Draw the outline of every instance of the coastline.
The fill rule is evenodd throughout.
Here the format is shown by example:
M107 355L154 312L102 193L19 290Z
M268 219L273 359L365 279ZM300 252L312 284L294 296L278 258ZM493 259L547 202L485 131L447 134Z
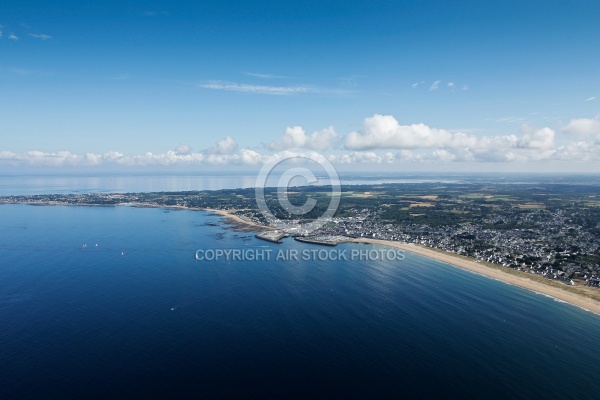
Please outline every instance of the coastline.
M418 245L377 239L362 238L358 238L351 241L355 243L373 244L392 247L407 251L433 259L491 278L566 302L594 313L600 316L600 302L585 295L579 294L570 290L571 286L560 287L554 286L549 283L538 282L527 277L503 271L498 268L490 267L474 261L454 255L451 253L440 251Z
M226 210L207 208L202 208L197 210L199 210L213 213L218 215L227 219L236 225L236 230L243 230L260 231L273 230L273 228L256 223L242 218L234 214L235 210Z
M273 230L275 229L273 228L250 221L249 221L234 214L237 210L228 210L208 208L201 208L176 205L165 205L149 203L141 203L135 202L111 204L74 204L58 202L0 202L0 205L5 204L23 204L33 206L57 206L102 207L120 207L118 206L141 208L156 208L172 210L204 211L213 213L225 218L232 222L238 230L258 231Z
M56 202L16 202L12 203L6 202L0 202L0 205L5 204L23 204L33 206L57 206L102 207L117 207L154 208L170 210L204 211L216 214L228 220L235 225L235 230L246 231L259 231L274 230L274 228L249 221L234 214L238 210L228 210L208 208L201 208L176 205L165 205L149 203L138 203L134 202L128 203L106 204L75 204Z
M565 302L600 316L600 302L584 294L577 293L573 291L582 288L569 286L556 282L542 282L531 279L526 273L511 270L503 271L500 266L490 266L444 251L414 244L379 239L355 238L350 243L374 244L396 248L407 251L463 269L512 285ZM238 224L243 225L251 229L266 230L272 230L273 228L245 220L232 213L236 210L203 209L203 210L215 213Z
M535 277L542 278L535 275L529 277L527 273L511 270L504 270L499 266L490 266L452 253L415 244L378 239L364 238L354 238L350 243L374 244L396 248L414 253L432 259L439 261L509 284L563 301L598 315L600 315L600 301L580 292L587 290L580 286L569 286L553 281L539 281L530 278ZM98 206L105 207L124 206L144 208L155 208L196 211L203 211L217 214L230 222L234 225L232 229L240 231L265 231L274 230L274 228L246 220L234 214L238 210L230 210L163 205L148 203L126 203L105 205L91 204L70 204L50 202L36 202L34 203L0 203L1 204L23 204L41 206Z

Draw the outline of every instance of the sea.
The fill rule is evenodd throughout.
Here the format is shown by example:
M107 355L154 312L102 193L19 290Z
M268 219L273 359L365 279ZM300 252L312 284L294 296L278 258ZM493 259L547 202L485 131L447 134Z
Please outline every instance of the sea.
M250 252L310 251L324 247L285 239L280 245L255 238L253 232L236 231L225 219L207 212L153 208L0 205L0 399L171 398L377 398L596 399L600 390L600 316L575 306L411 253L397 259L339 260L315 257L308 259L197 259L197 250L236 250ZM342 244L336 250L382 250L376 245ZM52 190L38 185L21 189L32 194ZM63 193L83 190L80 182L62 187ZM116 186L103 183L102 191L112 191Z

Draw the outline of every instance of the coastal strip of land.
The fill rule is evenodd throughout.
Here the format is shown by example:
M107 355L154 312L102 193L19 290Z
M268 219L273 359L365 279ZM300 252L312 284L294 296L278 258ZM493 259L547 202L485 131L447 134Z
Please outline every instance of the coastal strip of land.
M236 230L247 231L257 231L274 230L274 228L251 221L241 217L234 213L239 210L227 209L228 210L202 207L194 207L178 205L170 205L150 203L133 202L110 204L73 204L56 201L44 201L26 202L0 202L0 204L25 204L35 206L71 206L94 207L106 207L123 206L141 208L158 208L168 210L204 211L216 214L226 219L234 225Z
M558 287L545 282L539 282L523 275L527 275L523 273L516 274L511 272L488 266L447 252L439 251L433 249L418 245L399 242L384 240L365 238L356 238L353 242L379 245L392 247L411 252L417 254L461 268L529 290L543 294L566 302L600 315L600 302L583 294L575 293L575 290L582 290L579 288L575 288L559 283L565 287Z
M250 221L239 216L234 214L235 210L227 210L207 208L202 208L198 210L210 212L218 215L225 218L231 222L235 225L237 230L250 230L257 231L273 230L273 228Z

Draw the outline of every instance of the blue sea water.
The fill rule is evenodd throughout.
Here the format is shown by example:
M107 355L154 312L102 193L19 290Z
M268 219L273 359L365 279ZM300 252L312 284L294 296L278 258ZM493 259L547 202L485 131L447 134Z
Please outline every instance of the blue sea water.
M202 212L122 207L55 207L1 205L0 216L0 398L266 398L322 397L337 398L598 398L600 369L600 318L579 308L407 252L405 260L368 262L356 261L195 261L196 249L312 249L316 246L287 240L280 246L255 239L252 233L233 231L217 216ZM369 245L345 244L339 249L369 248Z
M204 174L106 174L76 175L72 174L64 175L41 174L23 175L0 175L0 196L21 195L56 194L83 193L110 193L176 191L213 190L254 187L256 180L256 174L226 174L220 173Z

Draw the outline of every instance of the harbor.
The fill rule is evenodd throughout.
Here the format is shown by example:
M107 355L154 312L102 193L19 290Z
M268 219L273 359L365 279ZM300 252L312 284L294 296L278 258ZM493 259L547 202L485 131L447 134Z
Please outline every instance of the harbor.
M294 239L300 242L320 245L327 246L335 246L342 243L350 242L352 239L346 236L338 235L315 235L311 236L295 236Z
M255 237L259 239L274 243L282 243L281 240L282 239L286 237L291 236L290 235L280 230L276 230L274 231L267 231L256 234Z

